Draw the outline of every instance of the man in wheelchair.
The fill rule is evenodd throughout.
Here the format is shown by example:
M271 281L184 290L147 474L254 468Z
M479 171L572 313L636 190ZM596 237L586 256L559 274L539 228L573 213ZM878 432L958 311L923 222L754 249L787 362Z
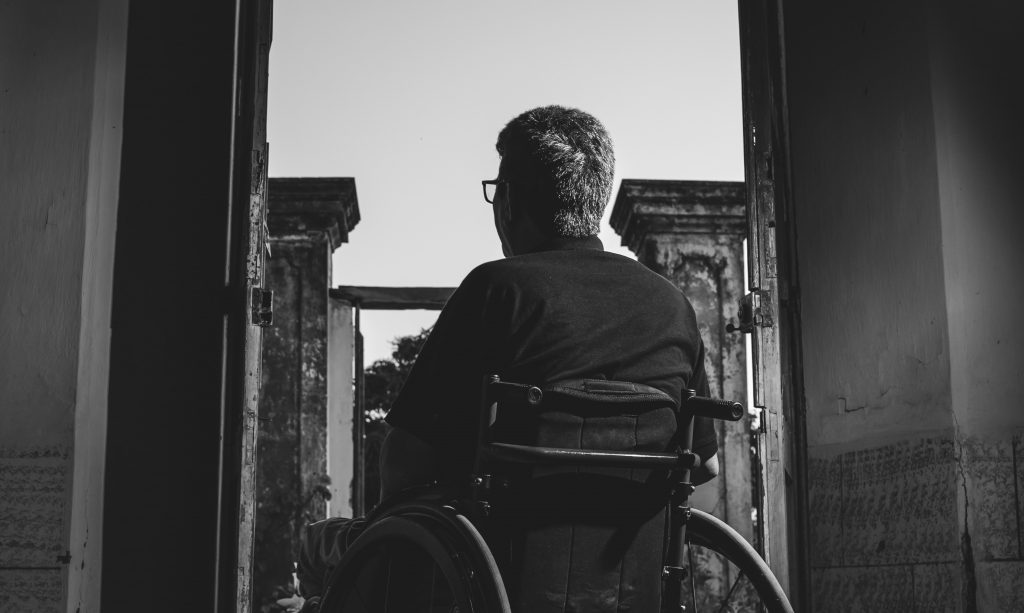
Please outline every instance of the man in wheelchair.
M382 496L427 483L466 485L472 472L477 435L481 380L493 372L505 380L544 386L568 381L597 380L633 382L667 395L677 408L686 388L708 395L703 346L692 306L673 284L635 261L604 250L596 234L613 189L614 159L611 140L602 125L592 116L576 109L550 106L529 110L510 121L496 139L500 162L497 179L482 182L505 258L482 264L469 273L443 309L386 421L393 427L381 453ZM637 471L609 469L588 474L551 475L535 494L567 512L595 515L593 531L533 521L517 537L525 554L544 558L517 579L538 596L518 602L521 611L641 611L645 580L630 578L630 557L655 557L659 569L661 552L644 550L664 536L653 511L640 510L650 475ZM672 446L677 424L673 410L578 416L570 409L532 435L513 425L509 431L538 445L538 436L561 447L662 451ZM325 574L337 562L358 531L360 523L331 518L308 527L297 572L306 598L322 592ZM703 460L690 478L696 484L717 474L717 442L711 421L697 418L691 450ZM565 573L587 573L607 562L619 576L610 588L586 577L570 582ZM525 505L518 511L523 517L532 513Z

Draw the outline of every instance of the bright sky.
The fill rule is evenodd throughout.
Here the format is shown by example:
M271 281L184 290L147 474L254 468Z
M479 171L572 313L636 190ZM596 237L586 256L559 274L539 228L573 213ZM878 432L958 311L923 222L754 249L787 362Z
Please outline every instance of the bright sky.
M487 204L482 199L480 180L496 176L498 160L493 141L505 123L523 110L551 103L580 108L600 118L616 143L616 187L623 178L743 180L739 46L735 0L518 0L512 3L489 0L277 0L275 8L269 87L270 176L354 176L362 220L334 256L334 285L455 286L477 264L502 257ZM366 364L390 354L389 340L432 324L437 312L363 312ZM601 236L606 248L628 254L606 221Z

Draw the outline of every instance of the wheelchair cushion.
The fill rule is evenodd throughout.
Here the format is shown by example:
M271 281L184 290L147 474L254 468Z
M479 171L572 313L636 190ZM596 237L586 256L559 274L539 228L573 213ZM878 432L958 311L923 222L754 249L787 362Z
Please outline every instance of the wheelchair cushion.
M496 520L503 525L503 571L515 612L657 612L660 608L661 571L666 531L667 474L648 470L536 466L511 470L512 489L501 503L495 505ZM519 407L500 409L494 431L494 440L539 446L626 451L664 451L670 447L676 430L676 401L659 390L639 384L600 380L575 380L556 383L544 388L544 402L538 411Z

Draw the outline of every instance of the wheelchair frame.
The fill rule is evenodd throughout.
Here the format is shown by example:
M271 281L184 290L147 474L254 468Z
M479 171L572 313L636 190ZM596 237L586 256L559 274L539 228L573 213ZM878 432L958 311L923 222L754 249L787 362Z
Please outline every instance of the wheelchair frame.
M490 516L492 489L500 485L486 469L490 463L669 470L675 478L669 502L670 534L667 559L663 569L662 612L686 611L684 581L688 576L695 604L693 562L687 556L687 543L716 551L740 569L742 576L746 576L769 613L792 613L792 607L775 577L758 553L731 527L707 513L689 507L688 500L693 490L690 471L700 466L700 458L690 451L693 435L693 419L682 429L681 452L650 453L571 449L526 446L490 441L490 430L500 403L515 403L536 407L542 404L544 392L536 386L503 382L494 374L483 383L476 461L468 496L441 504L418 501L399 502L373 511L370 525L354 542L331 575L320 611L344 611L345 589L351 589L373 551L400 542L410 543L429 554L452 590L453 610L486 613L512 613L496 559L472 522ZM696 396L692 390L687 390L683 401L687 414L735 422L746 414L740 403ZM729 591L730 597L739 583L738 578ZM385 596L383 611L390 610ZM364 611L378 611L366 605Z

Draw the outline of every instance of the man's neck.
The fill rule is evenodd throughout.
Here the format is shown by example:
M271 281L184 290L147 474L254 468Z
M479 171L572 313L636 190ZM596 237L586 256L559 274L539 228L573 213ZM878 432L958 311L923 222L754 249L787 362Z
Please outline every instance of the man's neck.
M528 248L516 251L516 255L546 251L571 250L603 250L603 242L596 236L592 236L580 238L560 237L549 237L545 236L540 238L532 243Z

